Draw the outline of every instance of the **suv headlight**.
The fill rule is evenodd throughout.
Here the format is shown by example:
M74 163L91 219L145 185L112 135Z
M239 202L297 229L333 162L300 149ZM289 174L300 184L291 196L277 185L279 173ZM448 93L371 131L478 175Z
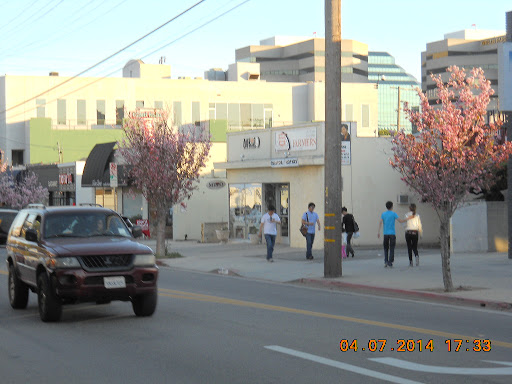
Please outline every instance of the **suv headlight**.
M48 262L48 266L52 268L80 268L81 266L77 258L75 257L57 257L55 258L51 258Z
M134 262L134 266L154 266L156 262L156 257L152 254L145 254L141 255L135 255Z

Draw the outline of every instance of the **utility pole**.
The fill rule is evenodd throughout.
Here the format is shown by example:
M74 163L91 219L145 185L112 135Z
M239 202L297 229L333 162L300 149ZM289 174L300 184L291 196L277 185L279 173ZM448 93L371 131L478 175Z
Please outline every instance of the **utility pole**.
M60 142L57 142L58 154L59 159L59 163L62 163L63 162L62 155L63 155L62 150L60 144Z
M342 199L341 154L341 0L325 0L325 65L326 69L325 94L325 140L324 163L324 177L325 191L324 210L325 214L324 221L324 277L334 278L342 275L341 255L342 247L341 225L342 221L341 209Z

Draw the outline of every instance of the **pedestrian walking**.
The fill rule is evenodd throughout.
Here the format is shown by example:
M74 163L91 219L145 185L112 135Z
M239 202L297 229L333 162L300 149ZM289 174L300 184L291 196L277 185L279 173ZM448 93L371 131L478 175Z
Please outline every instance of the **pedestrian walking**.
M396 244L396 240L395 221L400 221L398 222L403 223L409 219L400 219L398 215L393 211L393 203L389 200L386 204L387 211L383 212L379 224L378 234L378 238L380 238L380 231L383 226L383 236L384 258L384 267L392 267L394 260L394 249Z
M420 217L417 213L415 204L410 204L409 209L411 210L404 216L407 220L405 230L405 238L407 246L408 251L409 263L410 267L413 267L412 254L414 253L415 256L416 266L419 266L419 256L417 247L418 243L419 236L422 235L422 225Z
M353 258L355 255L353 248L351 244L351 240L353 235L356 231L355 226L356 226L353 214L348 213L347 207L342 207L342 213L343 217L342 222L342 232L346 232L346 249L347 257L350 257L351 253Z
M277 224L281 223L280 217L275 213L275 207L269 204L267 212L262 216L261 221L260 228L258 234L261 238L262 229L266 241L267 247L267 254L266 258L268 262L273 262L273 252L276 238L277 234Z
M315 224L319 225L318 226L318 230L322 229L321 228L320 222L318 214L315 211L314 213L315 205L312 201L308 205L308 210L303 214L302 219L302 223L309 227L306 236L307 247L306 254L306 259L310 260L314 259L312 252L312 247L314 242L315 234Z

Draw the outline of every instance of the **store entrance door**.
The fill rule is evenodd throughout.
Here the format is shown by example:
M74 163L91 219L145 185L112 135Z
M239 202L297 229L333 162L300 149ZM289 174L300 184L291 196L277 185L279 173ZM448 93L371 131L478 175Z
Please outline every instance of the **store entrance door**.
M266 212L269 205L274 205L276 209L276 212L279 216L281 220L280 228L278 228L278 232L277 241L282 244L289 244L289 213L290 209L289 204L289 197L290 193L289 188L289 184L283 184L263 184L265 207L264 213Z

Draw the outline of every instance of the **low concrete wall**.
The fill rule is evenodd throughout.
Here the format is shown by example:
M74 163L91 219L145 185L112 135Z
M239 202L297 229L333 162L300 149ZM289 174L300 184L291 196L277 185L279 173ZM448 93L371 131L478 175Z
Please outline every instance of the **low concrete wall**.
M216 222L214 223L201 223L201 242L204 243L218 243L219 241L216 234L216 230L219 230L223 228L227 228L228 224L227 222Z
M496 202L474 201L466 204L458 209L452 218L452 252L508 252L508 214L506 202Z

